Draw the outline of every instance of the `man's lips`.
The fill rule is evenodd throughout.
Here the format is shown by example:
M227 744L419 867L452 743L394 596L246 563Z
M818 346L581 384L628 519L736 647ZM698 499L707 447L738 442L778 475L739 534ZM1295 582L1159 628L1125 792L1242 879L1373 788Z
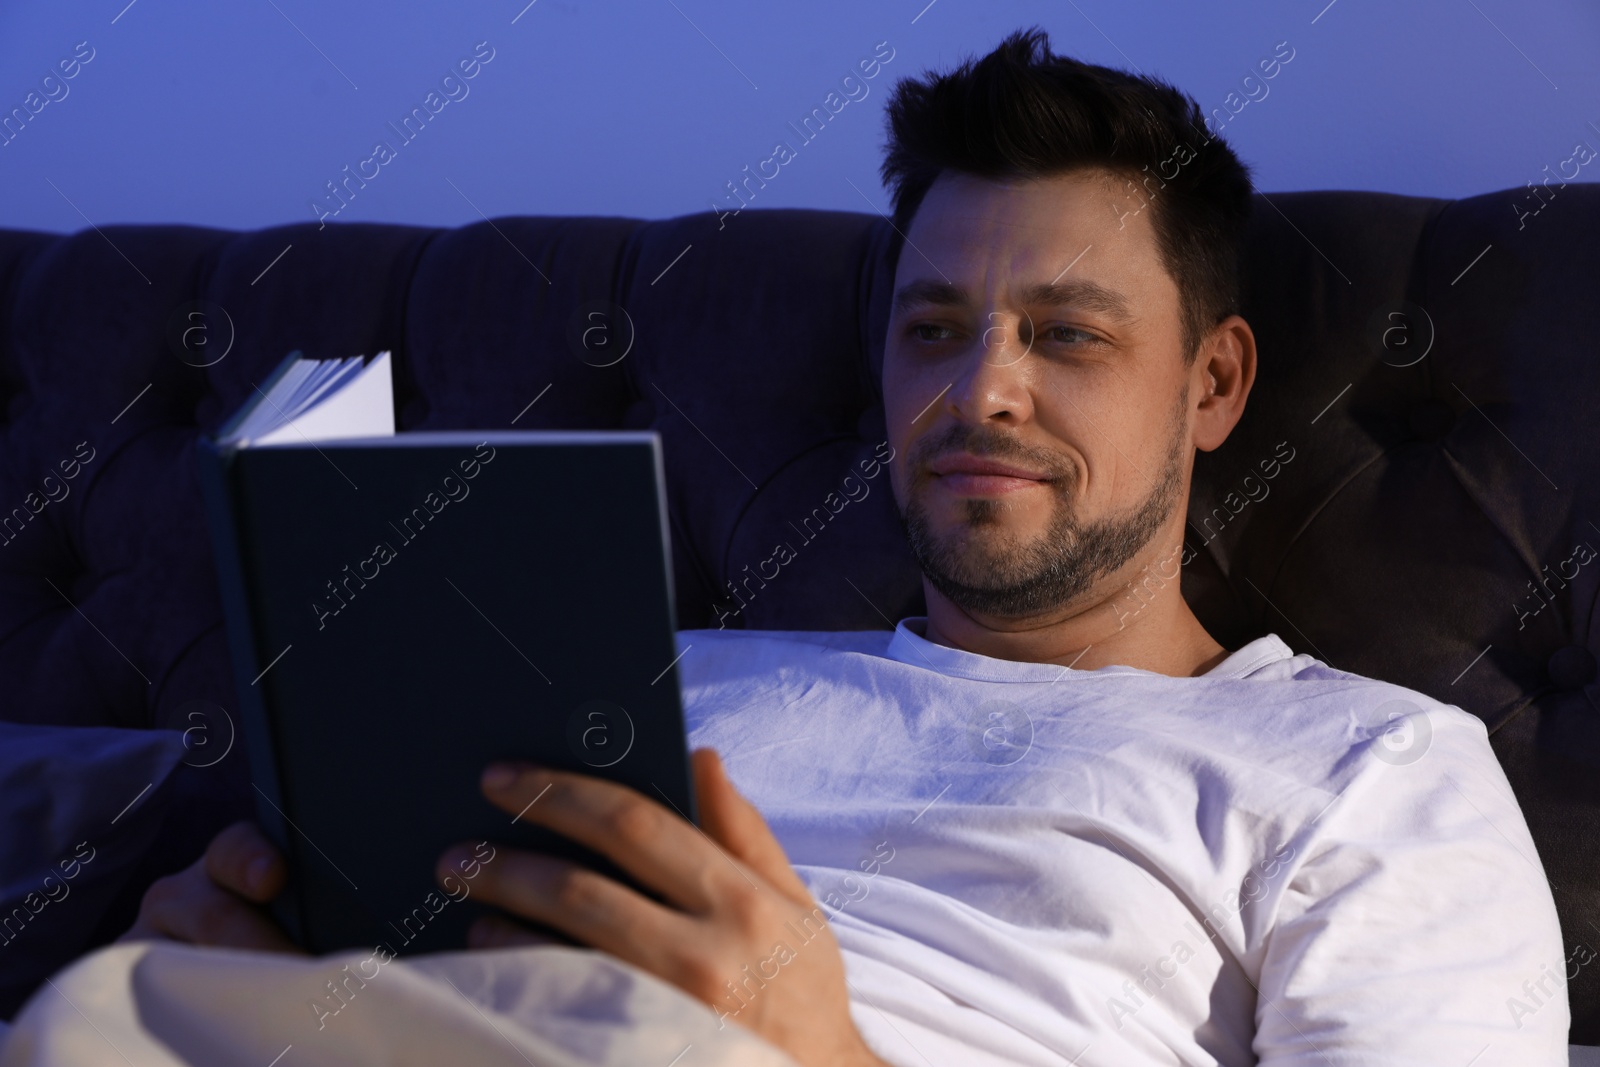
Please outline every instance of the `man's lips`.
M929 465L940 487L960 495L997 495L1042 486L1051 480L1048 476L1022 467L970 455L965 453L942 457Z

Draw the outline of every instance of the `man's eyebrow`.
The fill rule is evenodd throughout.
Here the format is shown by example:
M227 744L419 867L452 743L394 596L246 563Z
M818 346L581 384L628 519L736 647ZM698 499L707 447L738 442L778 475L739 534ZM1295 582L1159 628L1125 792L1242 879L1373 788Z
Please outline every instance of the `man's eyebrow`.
M928 305L939 306L960 306L968 302L965 290L954 284L923 279L909 283L898 290L893 299L894 310L902 312L918 306Z
M1124 324L1130 324L1136 320L1127 300L1119 292L1090 281L1075 280L1062 283L1042 283L1028 287L1022 294L1024 303L1029 305L1068 306L1103 313ZM968 295L962 287L949 283L925 279L909 283L898 291L893 298L894 310L904 312L920 305L959 307L969 303Z
M1117 291L1090 281L1076 280L1063 283L1047 283L1031 286L1023 292L1023 302L1029 305L1070 306L1103 313L1125 325L1131 324L1137 320L1126 299Z

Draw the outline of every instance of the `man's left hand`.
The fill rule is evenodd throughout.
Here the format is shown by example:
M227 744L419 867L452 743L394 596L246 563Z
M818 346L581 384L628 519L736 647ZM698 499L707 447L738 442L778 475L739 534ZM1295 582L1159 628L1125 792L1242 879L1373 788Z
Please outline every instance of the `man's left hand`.
M551 829L603 855L665 900L663 904L574 862L504 847L474 878L474 895L515 915L533 920L667 980L781 1049L805 1066L852 1067L883 1064L867 1047L851 1019L842 958L830 926L758 811L733 788L715 751L703 747L691 755L703 831L661 803L625 786L587 775L521 765L494 765L485 772L481 787L490 801L509 813ZM505 919L479 919L470 936L473 947L495 947L541 940ZM472 853L461 845L442 856L437 877L451 876Z

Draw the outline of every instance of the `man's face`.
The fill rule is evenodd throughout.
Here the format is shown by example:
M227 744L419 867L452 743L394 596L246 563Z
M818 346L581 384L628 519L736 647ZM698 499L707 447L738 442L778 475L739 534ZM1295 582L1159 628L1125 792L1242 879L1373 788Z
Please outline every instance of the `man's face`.
M1006 619L1036 618L1089 602L1098 582L1134 562L1185 501L1193 453L1178 289L1161 262L1148 206L1103 172L1089 172L1009 184L947 173L936 180L914 217L897 269L883 375L890 444L896 449L891 480L912 551L933 587L967 613Z

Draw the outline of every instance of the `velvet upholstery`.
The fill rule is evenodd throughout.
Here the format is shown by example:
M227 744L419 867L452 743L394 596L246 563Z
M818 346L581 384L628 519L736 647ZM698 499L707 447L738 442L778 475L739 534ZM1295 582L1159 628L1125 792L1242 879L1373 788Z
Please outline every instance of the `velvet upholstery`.
M888 223L874 214L776 210L662 219L514 217L449 229L370 224L296 225L244 233L180 226L108 226L65 236L0 230L0 717L19 723L187 729L197 702L236 706L194 466L194 438L229 415L287 350L323 357L395 351L398 428L656 428L665 440L679 625L778 629L875 629L923 608L919 579L896 522L887 474L864 475L885 436L878 377L892 276ZM1576 965L1600 943L1600 686L1596 682L1600 461L1600 186L1570 185L1530 216L1522 189L1455 201L1348 191L1258 195L1251 232L1245 313L1260 339L1260 374L1243 420L1225 446L1197 459L1183 591L1214 636L1231 647L1269 630L1337 667L1413 686L1482 718L1530 823L1564 923L1577 1043L1600 1043L1600 967ZM252 811L246 765L238 751L208 768L185 767L190 800L174 807L145 877L192 860L213 828ZM102 921L102 936L130 915L139 885ZM782 542L795 551L774 576L773 549Z

